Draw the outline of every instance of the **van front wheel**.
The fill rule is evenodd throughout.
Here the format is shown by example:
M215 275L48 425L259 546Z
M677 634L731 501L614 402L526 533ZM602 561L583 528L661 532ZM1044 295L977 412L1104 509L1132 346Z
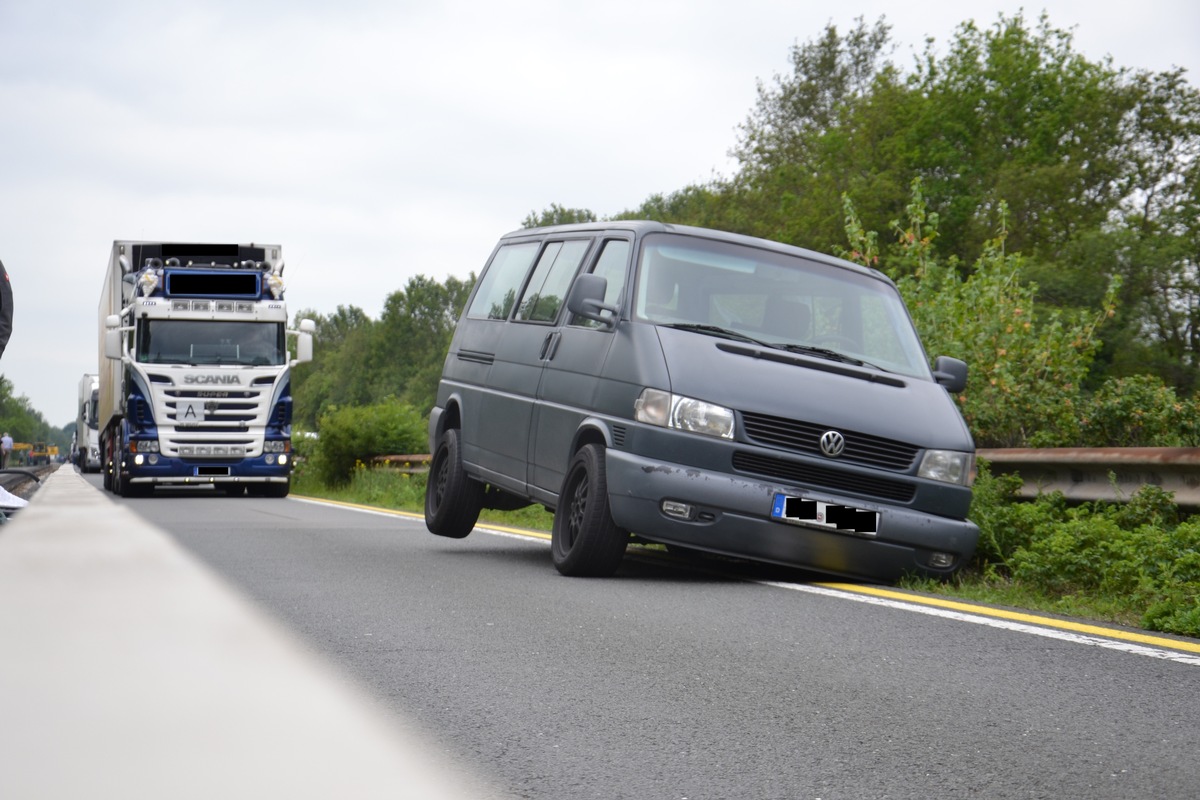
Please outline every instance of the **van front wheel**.
M485 486L467 475L462 464L458 429L450 428L442 435L431 462L425 497L425 519L427 528L436 535L452 538L465 538L473 529L483 505Z
M620 565L629 539L628 533L615 525L611 515L608 498L604 449L601 445L589 444L580 449L570 464L554 519L552 534L552 556L555 567L562 575L588 577L606 577L612 575Z

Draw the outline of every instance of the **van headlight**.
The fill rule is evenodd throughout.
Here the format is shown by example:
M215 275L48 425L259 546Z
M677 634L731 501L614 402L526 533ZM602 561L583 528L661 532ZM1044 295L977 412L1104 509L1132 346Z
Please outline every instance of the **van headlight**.
M922 459L918 472L919 476L927 479L971 487L974 481L975 471L975 457L973 453L942 450L927 450Z
M677 395L661 390L646 388L634 403L634 416L637 421L663 427L728 439L733 439L734 423L734 411L728 408L692 398Z

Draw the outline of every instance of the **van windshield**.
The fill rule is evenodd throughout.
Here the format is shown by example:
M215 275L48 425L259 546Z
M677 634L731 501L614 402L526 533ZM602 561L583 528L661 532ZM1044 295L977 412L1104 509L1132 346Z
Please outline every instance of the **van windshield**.
M770 250L679 234L653 234L645 237L638 266L634 315L642 321L712 334L717 332L811 355L851 360L907 376L931 379L928 363L898 291L891 283L860 272Z

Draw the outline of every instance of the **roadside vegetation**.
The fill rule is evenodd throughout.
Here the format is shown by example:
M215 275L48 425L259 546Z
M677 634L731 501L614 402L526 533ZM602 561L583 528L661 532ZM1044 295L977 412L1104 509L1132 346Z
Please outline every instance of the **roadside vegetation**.
M612 218L646 218L752 234L842 256L888 273L901 289L930 355L952 355L970 364L969 385L956 398L979 447L1200 446L1200 94L1179 70L1151 74L1087 60L1074 51L1070 33L1055 29L1044 15L1031 25L1020 13L984 29L964 23L941 53L929 44L907 69L896 62L887 24L860 22L845 34L830 26L816 39L791 49L788 71L760 84L757 103L738 132L736 174L652 197ZM982 463L971 515L983 532L974 563L951 582L912 584L915 589L1200 637L1200 521L1150 485L1122 503L1072 505L1056 494L1025 503L1015 500L1016 477L994 474ZM455 322L475 278L441 282L419 275L389 297L378 321L351 306L327 315L302 310L319 324L317 357L292 375L298 427L318 432L297 471L295 492L420 512L425 480L421 473L371 466L377 456L426 452L425 424ZM554 205L522 221L527 226L599 219L593 211ZM548 529L549 515L539 508L485 518L517 527Z

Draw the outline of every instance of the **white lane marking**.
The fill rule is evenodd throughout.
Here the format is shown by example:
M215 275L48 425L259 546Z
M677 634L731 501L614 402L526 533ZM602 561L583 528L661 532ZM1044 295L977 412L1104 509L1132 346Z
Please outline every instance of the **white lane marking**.
M1200 657L1181 652L1049 628L944 609L810 585L767 581L754 581L763 585L882 606L890 608L1040 636L1078 644L1116 650L1130 654L1172 661L1192 666L1200 666Z

